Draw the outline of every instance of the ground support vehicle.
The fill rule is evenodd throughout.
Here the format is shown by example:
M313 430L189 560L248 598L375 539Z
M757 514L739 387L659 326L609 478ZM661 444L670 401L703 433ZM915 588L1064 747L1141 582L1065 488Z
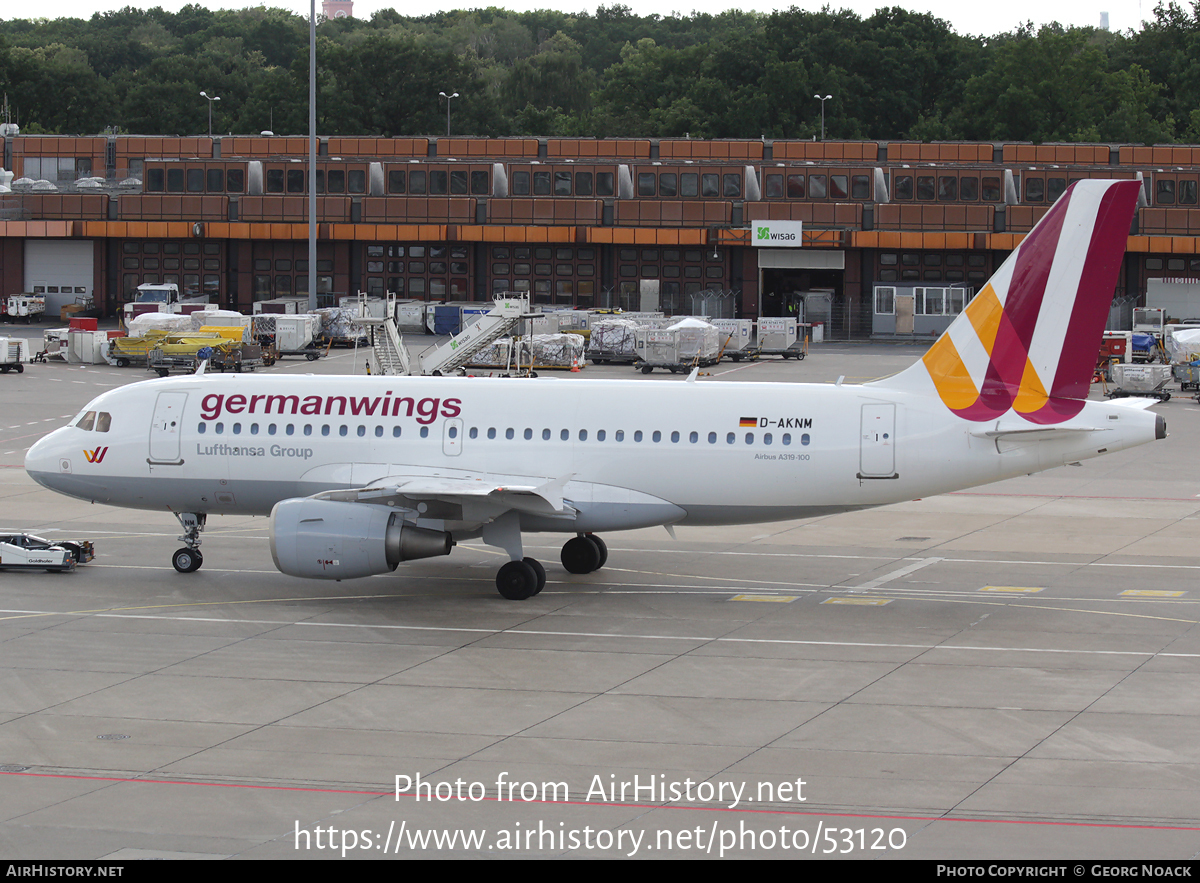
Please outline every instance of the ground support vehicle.
M1112 363L1110 367L1114 388L1106 393L1108 398L1133 397L1152 397L1164 402L1170 399L1171 393L1162 388L1172 379L1172 369L1170 365Z
M45 312L45 297L41 295L20 294L8 296L5 307L5 321L14 321L22 320L27 324L35 321L40 323Z
M1146 332L1134 331L1132 335L1132 355L1131 362L1145 364L1163 360L1164 356L1160 339L1153 334Z
M18 373L24 373L24 363L30 361L28 343L24 338L0 338L0 373L7 373L14 370Z
M177 285L173 283L144 283L137 287L137 295L135 300L124 305L122 311L122 319L126 324L138 315L149 312L159 312L171 314L181 314L203 309L210 303L208 295L181 295Z
M31 569L44 569L50 571L72 571L77 564L86 563L94 559L94 547L90 541L51 541L29 534L0 534L0 568Z

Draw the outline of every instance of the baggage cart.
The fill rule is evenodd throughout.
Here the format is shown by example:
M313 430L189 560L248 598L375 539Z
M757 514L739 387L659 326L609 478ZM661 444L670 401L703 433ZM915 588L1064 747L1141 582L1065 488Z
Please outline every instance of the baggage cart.
M720 360L721 346L720 334L714 326L702 320L690 318L679 321L667 329L640 327L636 331L635 346L638 357L635 367L647 375L656 367L667 369L673 373L686 372L696 367L704 367L717 364Z
M276 358L287 356L301 356L315 362L325 351L318 346L316 340L319 325L316 315L304 313L292 315L256 316L253 328L255 340Z
M1114 388L1106 394L1108 398L1131 397L1152 397L1164 402L1170 400L1171 394L1162 388L1172 379L1172 366L1157 364L1136 364L1114 363L1110 366Z
M1176 364L1172 365L1172 376L1179 384L1182 391L1200 391L1200 361L1196 362Z
M160 329L152 329L144 335L136 336L117 337L110 340L106 359L109 363L118 367L127 367L133 365L143 366L147 364L149 352L154 347L162 340L168 336L168 332Z
M791 359L801 360L805 358L805 340L798 335L798 320L791 317L760 317L758 321L757 348L758 355L780 355L784 360Z
M639 324L631 319L612 318L593 318L588 344L587 357L590 362L597 364L617 363L622 364L633 364L639 358L636 346L636 337Z
M754 319L712 319L712 324L717 328L722 340L723 348L723 356L727 356L736 362L745 359L753 359L758 357L758 348L755 341L754 332Z

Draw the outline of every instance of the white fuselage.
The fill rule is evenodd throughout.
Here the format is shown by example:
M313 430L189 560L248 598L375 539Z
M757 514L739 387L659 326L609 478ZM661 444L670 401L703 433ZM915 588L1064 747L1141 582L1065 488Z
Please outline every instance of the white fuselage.
M84 409L111 415L104 432L72 425L55 431L30 449L25 467L40 484L79 498L118 506L183 512L267 514L281 500L413 477L500 481L529 486L562 479L572 517L521 515L521 529L573 532L624 529L659 524L714 524L780 520L886 504L1005 479L1151 441L1157 435L1155 414L1127 404L1089 401L1076 417L1053 428L1037 427L1012 414L991 423L974 423L953 415L934 397L874 386L597 380L232 375L173 378L133 384L104 394ZM459 523L463 536L475 530Z

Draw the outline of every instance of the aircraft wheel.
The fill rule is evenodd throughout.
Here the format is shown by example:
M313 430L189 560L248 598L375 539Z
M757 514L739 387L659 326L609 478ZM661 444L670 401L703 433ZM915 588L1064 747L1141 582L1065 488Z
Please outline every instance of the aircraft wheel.
M598 548L600 556L599 562L594 569L599 570L606 564L608 557L608 551L605 542L598 536L591 534L586 534L586 538L594 544Z
M524 600L534 595L538 590L538 577L536 571L525 560L520 561L510 561L501 567L497 574L496 581L498 590L503 597L509 600Z
M560 557L561 562L566 570L571 573L582 574L591 573L600 566L601 554L599 545L586 536L576 536L563 545Z
M522 561L531 567L535 574L537 579L536 588L532 595L538 595L544 588L546 584L546 572L543 565L535 559L526 557Z
M193 573L201 567L203 560L201 553L199 551L186 548L181 548L175 552L172 558L172 564L177 571L181 573Z

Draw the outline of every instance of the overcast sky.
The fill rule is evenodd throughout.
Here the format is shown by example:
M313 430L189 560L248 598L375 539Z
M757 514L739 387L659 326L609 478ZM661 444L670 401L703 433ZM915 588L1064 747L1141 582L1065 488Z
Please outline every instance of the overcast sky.
M1009 0L987 3L976 0L935 0L883 3L872 0L847 0L828 4L836 8L849 8L865 18L880 6L893 5L930 13L947 20L958 33L987 35L1014 30L1027 20L1039 25L1055 21L1067 26L1099 26L1101 12L1109 12L1110 30L1121 31L1139 27L1143 18L1152 18L1156 0L1099 0L1095 3L1084 0ZM38 17L70 17L89 18L93 12L119 9L129 5L145 8L157 5L174 12L186 4L185 0L163 0L144 4L119 0L43 0L37 7ZM625 0L637 14L690 14L693 10L716 13L734 6L726 0L691 0L682 4L671 0ZM434 0L421 4L420 10L400 7L392 0L355 0L354 11L357 18L368 18L377 9L394 8L403 14L422 14L441 9L456 9L484 4L457 3ZM567 11L595 11L596 3L566 0L511 0L497 5L517 12L548 7ZM263 5L288 9L298 14L308 15L309 3L303 1L258 3L239 0L202 1L201 5L213 8L239 8ZM767 11L795 6L814 11L821 7L821 3L783 0L751 0L738 8Z

